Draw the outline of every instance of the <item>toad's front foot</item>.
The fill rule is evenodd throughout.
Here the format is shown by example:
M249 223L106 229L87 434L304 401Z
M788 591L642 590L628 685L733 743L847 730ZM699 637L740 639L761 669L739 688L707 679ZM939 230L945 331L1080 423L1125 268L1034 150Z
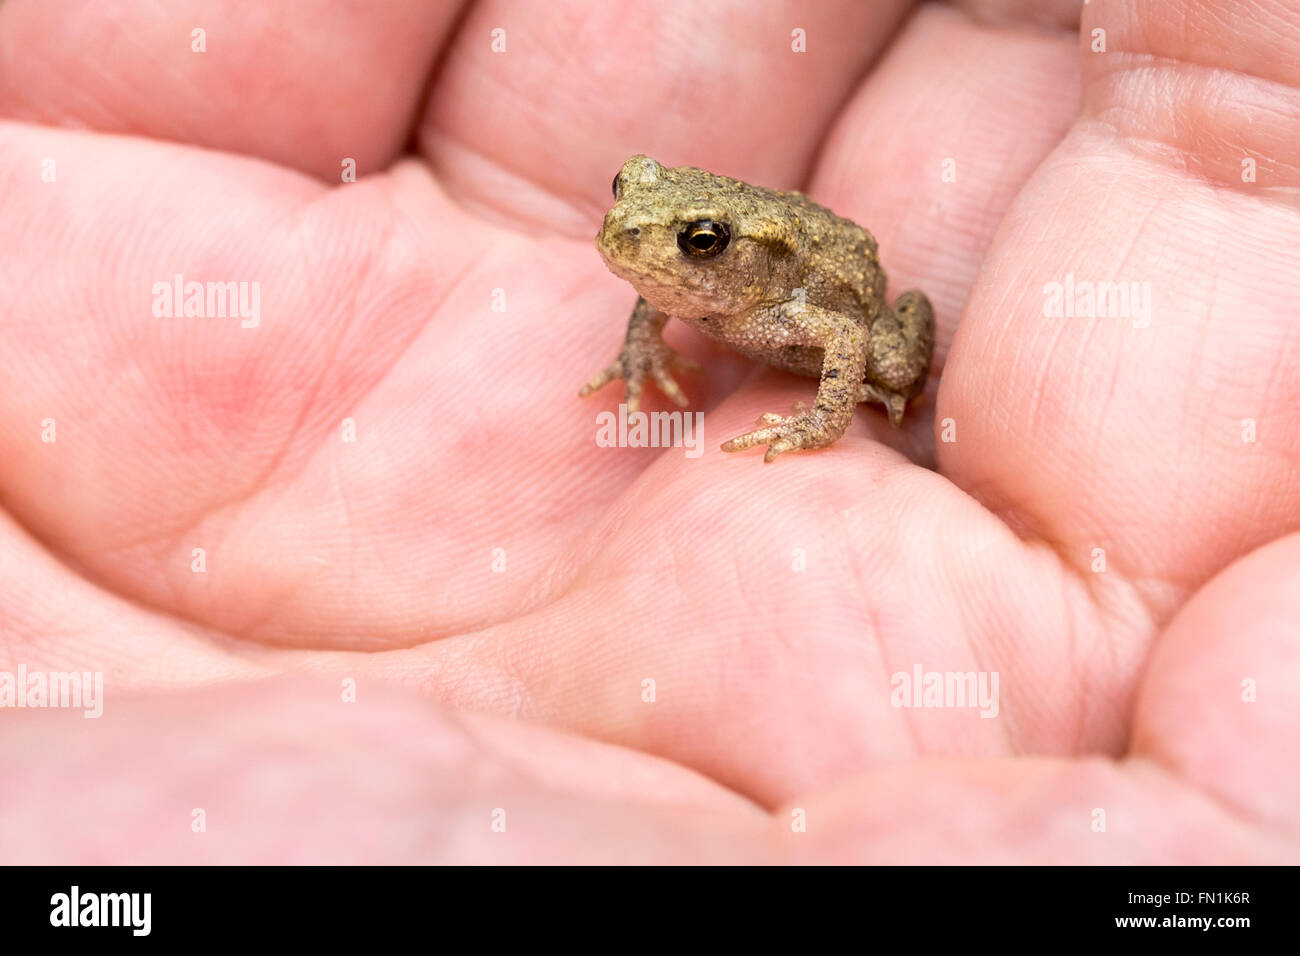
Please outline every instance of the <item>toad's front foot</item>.
M579 392L579 397L584 397L602 388L612 381L623 379L626 383L625 402L628 414L636 413L640 408L642 394L647 380L653 380L664 394L679 406L686 407L690 402L674 378L672 372L699 372L700 365L678 354L661 342L629 342L609 366L590 380Z
M740 451L758 445L768 445L763 462L771 462L779 455L790 450L822 448L832 444L843 434L848 423L817 408L786 416L768 413L758 418L758 423L764 427L732 439L721 445L724 452Z

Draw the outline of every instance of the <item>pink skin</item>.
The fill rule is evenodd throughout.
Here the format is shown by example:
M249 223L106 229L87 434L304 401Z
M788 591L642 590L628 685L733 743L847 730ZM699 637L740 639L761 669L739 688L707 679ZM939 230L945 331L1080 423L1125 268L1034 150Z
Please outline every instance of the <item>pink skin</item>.
M1070 20L1081 5L970 1L956 8L830 2L739 18L661 3L635 34L612 29L617 7L561 4L393 5L388 11L319 2L222 13L198 1L109 17L94 0L65 0L54 32L47 1L5 0L0 23L0 668L104 670L105 716L0 710L0 842L6 862L728 860L1217 862L1296 859L1300 836L1300 656L1293 626L1300 613L1299 228L1294 144L1300 141L1300 7L1268 0L1230 34L1192 0L1086 5L1083 35L1104 27L1109 54L1091 54ZM808 193L875 232L895 291L923 287L940 315L935 381L901 433L864 408L835 447L754 468L717 448L762 413L808 398L808 382L765 371L670 326L669 340L707 370L682 384L706 417L705 455L596 447L594 413L615 402L572 397L626 319L632 290L606 272L591 242L620 162L637 151ZM889 674L924 668L999 672L1000 716L890 707ZM151 317L151 285L174 275L261 282L262 322ZM1153 321L1044 317L1044 284L1075 278L1151 282ZM1051 30L982 25L970 11L996 7L1057 21ZM236 824L190 833L194 806ZM359 183L335 186L344 157L358 160ZM336 704L342 679L358 681L358 705ZM208 29L208 54L189 52L193 26ZM817 55L787 52L796 25ZM773 42L769 58L718 53ZM790 833L792 807L808 812L808 833ZM93 789L108 794L93 816L81 804ZM508 53L491 53L493 28L505 28ZM191 572L192 549L206 549L207 574ZM342 419L356 420L357 442L339 441ZM1241 702L1242 680L1258 682L1258 702ZM1093 809L1107 810L1107 833L1091 832ZM764 109L735 109L739 88ZM413 126L419 154L400 156ZM509 831L489 832L499 806Z

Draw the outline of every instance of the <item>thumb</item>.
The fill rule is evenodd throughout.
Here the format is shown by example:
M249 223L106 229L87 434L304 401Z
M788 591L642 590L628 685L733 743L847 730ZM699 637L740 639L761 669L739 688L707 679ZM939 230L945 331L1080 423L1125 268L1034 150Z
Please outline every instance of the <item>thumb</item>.
M1249 820L1300 834L1300 640L1295 627L1300 618L1300 535L1290 535L1249 554L1215 578L1182 609L1156 645L1135 712L1133 755L1151 758Z

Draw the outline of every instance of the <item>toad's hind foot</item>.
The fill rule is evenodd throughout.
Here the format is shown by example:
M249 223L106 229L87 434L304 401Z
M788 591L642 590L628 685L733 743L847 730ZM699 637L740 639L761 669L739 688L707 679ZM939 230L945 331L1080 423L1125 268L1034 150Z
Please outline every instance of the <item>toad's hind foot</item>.
M860 387L857 401L883 404L892 427L901 427L902 419L910 397L902 393L883 390L868 383L863 383Z

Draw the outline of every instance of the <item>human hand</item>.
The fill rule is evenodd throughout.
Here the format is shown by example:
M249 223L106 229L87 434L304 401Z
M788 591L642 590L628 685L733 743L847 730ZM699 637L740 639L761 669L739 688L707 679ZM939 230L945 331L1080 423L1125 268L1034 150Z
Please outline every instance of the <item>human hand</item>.
M0 5L0 317L7 346L0 355L0 669L104 671L105 716L5 712L2 846L12 861L826 860L1019 862L1295 860L1300 659L1291 627L1300 601L1297 392L1291 364L1297 283L1298 5L1271 3L1271 19L1203 19L1192 2L1088 4L1082 33L1106 29L1107 54L1077 40L1075 3L966 8L833 4L724 17L714 6L499 5L352 12L330 3L278 4L273 12L113 14L70 1L50 32L48 3ZM596 447L594 417L616 399L572 393L615 347L634 293L607 273L590 245L614 169L637 151L808 193L876 234L893 289L926 289L941 321L933 387L902 434L864 408L833 449L790 455L770 467L716 447L766 411L808 396L809 383L762 370L670 326L669 340L706 369L682 384L706 417L706 454ZM998 672L999 716L891 706L891 673ZM174 277L260 283L260 321L153 315L154 286ZM1075 280L1151 283L1151 320L1044 316L1045 285ZM72 774L113 794L87 821ZM228 823L199 837L188 829L196 805ZM343 679L359 682L356 705L336 702ZM809 53L789 51L793 28L807 30ZM208 53L190 51L193 28L206 28ZM1093 809L1107 809L1110 831L1092 833ZM491 832L493 809L507 810L507 834ZM350 156L360 181L336 182Z

